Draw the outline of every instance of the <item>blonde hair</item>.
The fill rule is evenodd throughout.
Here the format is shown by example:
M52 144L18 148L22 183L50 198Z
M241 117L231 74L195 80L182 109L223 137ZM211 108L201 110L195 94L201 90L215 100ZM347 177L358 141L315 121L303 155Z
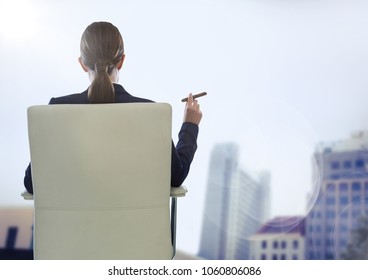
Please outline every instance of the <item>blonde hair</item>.
M88 90L88 99L90 103L115 103L115 90L109 76L124 56L124 45L122 37L117 27L108 22L94 22L87 27L81 37L80 50L81 54L80 58L85 66L94 71L94 79Z

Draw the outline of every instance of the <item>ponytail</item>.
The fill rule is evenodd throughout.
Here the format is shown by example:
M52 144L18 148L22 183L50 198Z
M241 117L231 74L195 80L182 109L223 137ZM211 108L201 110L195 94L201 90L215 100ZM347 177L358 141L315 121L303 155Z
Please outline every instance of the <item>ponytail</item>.
M80 46L81 55L80 58L83 64L90 70L87 71L93 71L94 78L88 90L88 99L89 103L115 103L115 90L109 76L115 71L118 64L124 57L124 45L123 40L119 31L115 26L107 22L94 22L88 26L82 35Z
M95 76L88 90L88 99L89 103L115 103L115 90L109 76L109 66L97 63L95 65Z

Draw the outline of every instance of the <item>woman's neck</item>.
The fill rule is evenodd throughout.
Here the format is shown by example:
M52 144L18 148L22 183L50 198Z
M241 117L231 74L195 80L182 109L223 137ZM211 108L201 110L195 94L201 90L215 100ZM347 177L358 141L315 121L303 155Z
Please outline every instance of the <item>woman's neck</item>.
M109 75L109 77L112 83L118 83L119 79L119 70L116 68L115 67ZM95 75L95 71L91 70L89 70L88 73L89 79L91 83L93 82Z

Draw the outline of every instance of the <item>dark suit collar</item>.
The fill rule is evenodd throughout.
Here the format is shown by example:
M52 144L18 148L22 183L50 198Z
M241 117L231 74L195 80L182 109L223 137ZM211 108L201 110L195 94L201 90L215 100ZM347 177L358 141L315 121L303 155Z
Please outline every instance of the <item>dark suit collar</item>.
M124 88L122 85L115 83L113 83L113 84L115 91L116 94L129 94Z

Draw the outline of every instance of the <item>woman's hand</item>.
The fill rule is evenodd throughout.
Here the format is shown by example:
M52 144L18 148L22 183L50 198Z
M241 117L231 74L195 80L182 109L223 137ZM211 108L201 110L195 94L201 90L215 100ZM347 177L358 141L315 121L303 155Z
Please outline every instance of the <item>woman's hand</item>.
M195 99L193 99L193 95L190 93L185 107L184 116L184 122L190 122L199 125L200 122L202 118L202 113L200 109L200 105L199 105L197 100Z

